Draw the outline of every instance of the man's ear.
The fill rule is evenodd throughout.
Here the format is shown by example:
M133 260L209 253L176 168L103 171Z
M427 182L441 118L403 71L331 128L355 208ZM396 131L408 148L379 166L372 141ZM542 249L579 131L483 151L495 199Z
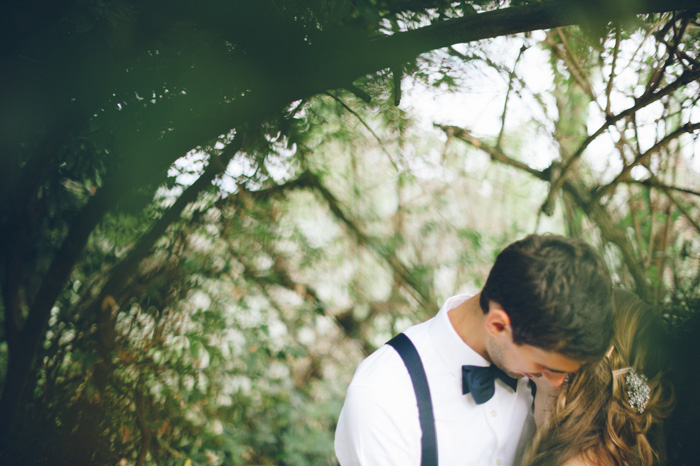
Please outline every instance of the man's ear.
M489 311L486 316L486 329L489 334L493 336L497 336L511 333L510 318L506 312L502 308L498 303L491 302L489 306Z

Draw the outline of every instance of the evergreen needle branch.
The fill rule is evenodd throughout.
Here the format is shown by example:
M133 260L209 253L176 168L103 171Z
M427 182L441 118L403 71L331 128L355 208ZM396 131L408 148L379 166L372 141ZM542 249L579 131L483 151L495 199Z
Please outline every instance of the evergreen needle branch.
M210 186L214 178L226 170L228 163L241 148L243 137L237 136L222 152L218 157L211 157L207 167L199 178L182 193L171 207L163 213L147 233L143 235L124 258L112 270L107 281L104 285L95 304L100 305L106 297L118 295L128 283L142 259L148 255L156 242L164 233L168 227L179 218L185 208L196 199L200 192Z
M597 101L595 94L590 82L586 77L588 74L584 71L582 66L571 48L564 32L563 28L558 28L554 31L559 37L564 48L563 53L553 40L550 34L547 35L546 42L550 45L557 56L567 64L567 69L571 72L572 76L581 88L590 96L593 101Z
M165 232L170 225L179 219L184 209L197 198L200 192L210 186L214 178L226 170L228 163L241 148L243 137L237 136L219 155L210 157L209 163L201 176L180 195L173 205L158 218L147 233L143 235L122 260L113 267L99 293L81 305L84 315L90 316L97 321L97 331L96 336L98 340L97 349L101 357L102 372L107 373L112 369L112 358L110 354L115 348L116 340L115 321L119 308L115 298L119 296L136 275L136 271L142 260L150 254L155 243ZM97 382L98 387L104 385Z
M359 341L367 355L375 348L370 348L366 338L358 338L358 334L362 334L362 324L353 315L351 310L338 314L330 312L323 302L314 288L307 284L299 283L293 279L285 258L273 251L267 250L266 253L270 255L274 261L273 274L268 273L262 274L253 268L244 256L236 253L234 257L243 267L243 274L251 279L264 295L265 295L274 303L280 318L290 330L296 327L294 323L284 315L283 306L278 305L275 301L270 290L271 286L282 286L298 295L315 307L315 313L326 316L333 320L346 337ZM376 313L372 313L366 320L370 319Z
M415 279L408 268L391 252L382 246L376 241L361 231L357 224L346 215L340 205L340 203L330 191L323 185L321 181L316 175L312 175L314 178L314 185L315 189L326 202L334 216L343 223L358 243L368 248L384 260L401 279L405 287L425 309L431 309L434 307L432 298L427 290L424 289L420 282Z
M325 93L332 98L340 104L343 108L349 112L358 119L363 126L367 129L377 142L380 148L387 156L397 172L400 170L397 163L389 152L384 145L380 138L363 118L343 101L339 97L329 92Z
M637 203L632 194L632 190L628 187L628 196L627 201L633 227L636 250L641 262L646 263L648 255L643 247L644 243L642 233L642 229L637 211Z

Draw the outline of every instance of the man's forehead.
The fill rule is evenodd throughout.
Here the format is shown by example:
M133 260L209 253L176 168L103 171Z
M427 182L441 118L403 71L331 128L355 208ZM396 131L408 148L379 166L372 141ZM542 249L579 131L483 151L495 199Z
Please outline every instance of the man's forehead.
M582 362L575 360L556 351L547 350L529 345L528 350L533 361L543 369L553 373L568 373L578 371L582 365Z

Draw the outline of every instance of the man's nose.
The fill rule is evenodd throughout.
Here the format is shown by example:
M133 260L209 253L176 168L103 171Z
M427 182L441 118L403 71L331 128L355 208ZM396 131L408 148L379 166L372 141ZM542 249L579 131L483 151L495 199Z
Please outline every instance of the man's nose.
M562 385L566 376L566 373L558 373L548 372L544 371L543 376L545 377L552 387L556 388Z

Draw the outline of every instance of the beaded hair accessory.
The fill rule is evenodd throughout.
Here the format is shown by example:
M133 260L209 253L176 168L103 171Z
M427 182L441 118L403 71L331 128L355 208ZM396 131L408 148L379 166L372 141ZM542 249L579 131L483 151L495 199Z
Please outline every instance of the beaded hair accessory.
M612 371L613 375L625 374L625 382L627 390L628 399L628 403L632 409L636 409L639 414L644 412L650 399L650 388L647 382L648 378L643 374L637 373L632 367L627 367ZM607 355L608 359L614 349L612 345Z

